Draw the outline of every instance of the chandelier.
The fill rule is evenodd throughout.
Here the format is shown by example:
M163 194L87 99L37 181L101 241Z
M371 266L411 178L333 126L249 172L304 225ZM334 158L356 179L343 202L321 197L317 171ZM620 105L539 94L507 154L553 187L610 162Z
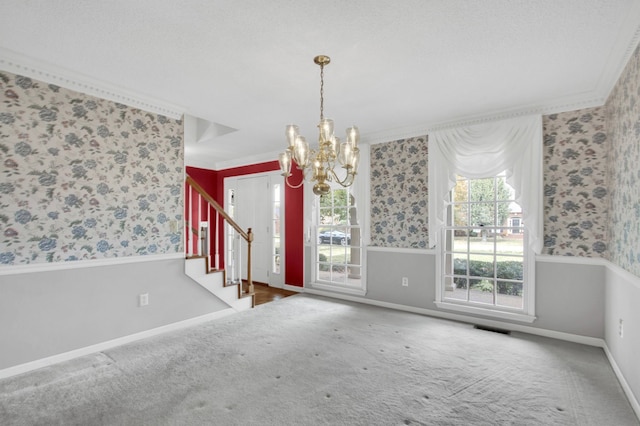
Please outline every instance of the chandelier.
M339 138L335 137L333 120L325 118L323 112L324 66L330 64L330 57L323 55L314 57L314 62L320 66L320 121L318 125L319 137L317 150L310 149L309 145L304 137L300 135L298 126L292 124L286 126L286 134L288 145L287 150L279 155L280 168L288 186L298 189L307 180L314 183L313 192L317 195L329 194L330 186L327 182L333 181L344 187L350 186L353 182L357 171L359 160L359 131L355 125L346 129L346 141L341 143ZM303 174L302 181L297 185L291 185L290 180L292 159ZM337 165L336 160L346 171L346 176L341 180L334 169Z

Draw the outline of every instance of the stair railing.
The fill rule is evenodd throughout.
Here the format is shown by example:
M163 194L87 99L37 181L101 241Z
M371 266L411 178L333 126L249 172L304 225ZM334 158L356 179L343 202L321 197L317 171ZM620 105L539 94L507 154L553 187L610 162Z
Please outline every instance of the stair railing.
M253 294L254 290L251 273L252 245L254 235L251 228L245 232L224 210L197 182L187 175L186 179L185 204L185 244L187 257L206 256L209 265L213 265L213 269L220 270L219 237L220 216L247 242L247 276L248 292ZM213 241L214 253L212 257L210 253L211 241ZM214 213L212 218L212 209Z

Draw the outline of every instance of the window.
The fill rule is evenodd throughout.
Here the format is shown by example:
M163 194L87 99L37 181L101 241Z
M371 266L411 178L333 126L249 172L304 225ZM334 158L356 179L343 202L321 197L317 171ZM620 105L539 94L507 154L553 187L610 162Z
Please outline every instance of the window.
M451 192L451 202L447 210L447 222L444 228L441 249L441 302L457 306L460 310L473 309L488 309L492 311L502 312L505 316L526 314L528 305L527 282L525 272L527 268L527 251L526 236L521 218L522 210L515 200L515 192L506 180L503 172L494 178L470 179L458 176L456 183Z
M466 126L448 127L433 131L429 136L429 246L437 248L437 279L442 280L436 287L436 305L440 308L526 322L535 321L535 254L541 251L543 242L542 185L542 118L538 114L496 121L488 121ZM506 243L506 238L522 238L522 253ZM474 190L475 185L491 187L491 196L482 195L479 189ZM512 298L506 296L515 296L514 307L506 301ZM470 179L457 179L457 175L465 176Z
M281 184L277 183L272 185L273 186L272 201L272 230L271 235L272 239L271 250L271 274L281 274L282 258L282 251L281 247L282 243L281 226L281 195L282 193Z
M240 244L239 237L234 228L225 222L226 238L226 246L225 244L226 254L225 266L227 283L237 283L241 281L240 262L238 262L240 250ZM235 218L236 206L235 189L231 188L227 192L226 210L231 218Z
M354 196L346 189L333 189L330 193L317 198L317 214L316 221L317 225L315 259L315 279L316 283L342 287L346 289L362 289L361 228L357 219L357 211Z

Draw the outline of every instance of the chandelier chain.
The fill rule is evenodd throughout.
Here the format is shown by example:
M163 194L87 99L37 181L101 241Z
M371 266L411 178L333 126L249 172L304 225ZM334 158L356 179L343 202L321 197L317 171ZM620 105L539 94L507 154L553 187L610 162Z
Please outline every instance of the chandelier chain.
M321 76L320 93L320 120L322 121L324 117L323 114L324 98L323 100L324 76L324 65L320 65L321 70L320 75Z

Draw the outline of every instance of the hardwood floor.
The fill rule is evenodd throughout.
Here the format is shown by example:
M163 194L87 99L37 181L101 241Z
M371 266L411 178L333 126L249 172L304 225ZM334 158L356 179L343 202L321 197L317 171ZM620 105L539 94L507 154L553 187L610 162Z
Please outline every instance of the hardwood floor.
M292 295L297 294L297 292L270 287L266 284L254 282L255 298L255 305L259 305L281 299Z

